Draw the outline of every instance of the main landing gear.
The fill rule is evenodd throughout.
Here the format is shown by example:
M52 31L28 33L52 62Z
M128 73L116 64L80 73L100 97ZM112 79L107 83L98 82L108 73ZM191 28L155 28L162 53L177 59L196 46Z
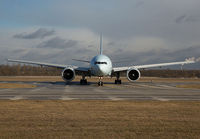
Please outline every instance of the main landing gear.
M99 86L103 86L103 80L102 82L103 77L99 77L98 87Z
M121 84L120 75L119 71L116 76L117 79L115 80L115 84Z
M86 81L85 76L82 76L82 80L81 78L80 83L82 85L87 85L87 79Z

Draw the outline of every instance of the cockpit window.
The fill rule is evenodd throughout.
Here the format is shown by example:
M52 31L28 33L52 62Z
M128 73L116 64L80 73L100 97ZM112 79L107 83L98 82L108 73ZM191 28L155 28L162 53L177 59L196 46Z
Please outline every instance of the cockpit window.
M95 62L95 64L107 64L107 62Z

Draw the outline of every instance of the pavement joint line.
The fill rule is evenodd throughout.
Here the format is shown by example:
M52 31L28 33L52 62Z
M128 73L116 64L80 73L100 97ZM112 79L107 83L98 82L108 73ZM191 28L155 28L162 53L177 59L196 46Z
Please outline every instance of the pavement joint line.
M72 100L75 99L67 96L63 96L59 99L62 100Z
M11 91L11 89L0 89L0 92Z
M160 87L164 89L164 88L168 88L175 89L177 88L172 86L166 85L157 85Z
M123 85L103 85L108 88L119 89L121 90L124 89Z
M135 85L124 85L125 87L132 88L143 88L141 86L137 85L133 84Z
M23 96L15 96L11 98L9 99L11 100L18 100L23 99Z
M142 84L139 85L143 87L154 88L161 89L165 89L165 88L157 86L148 85Z
M30 90L32 92L36 92L41 90L41 88L38 88Z
M165 101L169 101L171 99L167 99L159 97L152 97L153 100Z
M105 91L99 88L94 88L93 91L101 93L105 93Z
M107 98L110 100L118 101L116 100L125 100L123 99L118 97L110 96Z

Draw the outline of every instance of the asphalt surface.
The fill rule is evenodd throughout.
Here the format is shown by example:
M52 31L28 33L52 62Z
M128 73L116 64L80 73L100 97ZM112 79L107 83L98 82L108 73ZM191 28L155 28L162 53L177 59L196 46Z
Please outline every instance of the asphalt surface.
M39 100L92 100L158 100L162 101L177 100L200 100L200 89L190 89L176 88L177 83L162 83L140 82L131 83L129 82L125 82L120 85L116 85L112 83L106 82L103 87L97 86L96 82L91 82L87 85L81 85L77 82L73 82L67 85L63 82L1 82L2 83L14 83L29 84L33 84L37 86L36 88L26 89L27 88L13 89L0 89L0 99L18 100L22 99Z

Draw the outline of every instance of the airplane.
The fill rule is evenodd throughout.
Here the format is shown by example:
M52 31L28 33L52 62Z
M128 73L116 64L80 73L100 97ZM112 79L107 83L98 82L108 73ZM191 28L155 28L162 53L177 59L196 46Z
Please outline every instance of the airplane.
M157 64L139 65L134 65L123 67L114 67L113 68L111 59L107 56L103 54L102 39L102 34L100 37L100 53L94 57L93 57L91 61L74 59L73 60L89 63L90 63L90 67L81 67L70 65L64 65L47 63L30 61L8 59L8 62L15 62L29 64L33 64L37 65L44 66L59 68L63 69L61 76L65 82L70 82L74 79L76 75L78 75L82 76L80 83L82 85L86 85L87 81L86 77L96 76L99 78L98 85L99 86L103 86L103 80L102 82L103 77L108 76L116 76L115 84L121 84L122 82L120 78L120 74L123 72L126 72L127 79L132 82L137 81L140 77L141 75L139 69L143 69L155 67L169 66L172 65L181 65L195 63L195 62L194 58L187 59L184 61L179 62L161 63Z

